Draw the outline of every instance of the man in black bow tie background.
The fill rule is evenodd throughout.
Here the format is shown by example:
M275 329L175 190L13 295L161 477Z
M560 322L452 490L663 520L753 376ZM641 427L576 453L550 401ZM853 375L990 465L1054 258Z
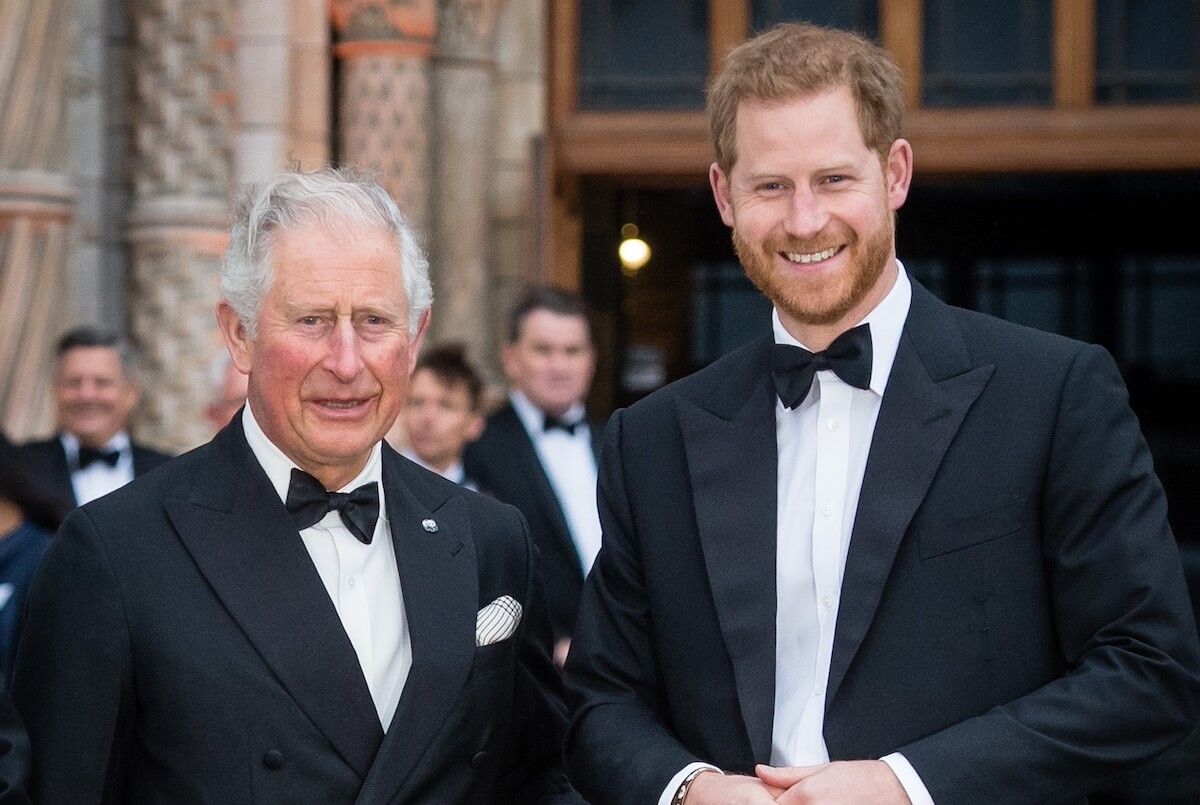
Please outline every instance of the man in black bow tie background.
M782 25L731 51L709 91L708 110L717 160L710 170L711 188L747 275L774 304L773 334L615 415L606 434L598 496L605 541L585 588L565 677L573 718L566 743L574 785L593 803L953 803L1082 802L1091 791L1189 733L1200 709L1200 648L1163 495L1114 362L1102 349L948 307L912 280L895 257L894 221L912 179L913 150L901 136L902 79L890 55L852 34L801 25Z
M115 335L87 326L66 332L58 342L53 387L58 434L49 439L25 443L21 449L31 479L60 507L62 517L70 510L114 490L169 459L167 455L131 441L127 429L128 419L140 399L135 362L130 346Z
M595 358L587 306L579 295L557 288L536 285L523 295L510 314L508 343L502 348L502 362L511 387L508 403L489 417L482 437L468 445L464 453L464 469L482 491L519 508L525 516L538 549L555 638L555 658L559 665L566 656L583 581L600 546L600 526L595 506L596 462L604 424L587 419L584 403L594 374Z
M533 571L534 551L517 510L470 492L400 457L382 441L402 405L432 303L427 263L397 207L378 184L329 170L313 174L283 173L253 190L238 210L222 274L218 320L235 366L249 376L247 405L211 442L112 495L82 507L65 521L33 585L12 695L33 743L33 799L43 805L170 802L185 803L578 803L558 764L564 715L550 649L550 629Z

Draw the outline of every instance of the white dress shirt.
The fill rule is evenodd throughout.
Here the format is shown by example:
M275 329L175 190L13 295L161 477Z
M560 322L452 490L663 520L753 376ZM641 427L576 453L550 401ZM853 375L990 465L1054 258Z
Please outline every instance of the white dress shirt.
M809 766L830 762L823 736L825 698L844 569L874 428L911 302L911 284L901 264L896 282L882 301L860 323L869 323L872 340L872 371L869 389L850 387L828 369L817 372L807 398L791 411L776 398L778 468L777 485L777 596L775 692L771 763L777 766ZM894 771L914 805L934 805L914 768L901 754L891 754L882 759ZM785 330L776 311L772 318L775 342L807 348ZM688 773L704 764L690 764L672 779L659 802L665 805Z
M562 509L585 576L590 569L601 545L601 530L596 501L597 467L583 403L576 403L560 419L577 424L573 434L557 428L548 431L544 429L545 414L518 391L512 391L510 397L513 407L529 435Z
M299 533L356 653L382 727L386 733L394 714L412 664L411 644L386 505L382 474L381 445L376 443L366 465L355 479L337 491L348 492L372 480L378 484L380 513L371 543L364 545L345 527L337 511L329 511L322 520ZM297 466L263 432L247 402L243 416L243 425L248 443L282 501L286 502L292 469Z
M72 433L59 434L66 455L72 486L78 505L82 505L118 489L134 479L134 468L131 442L126 431L120 431L99 449L104 452L115 451L120 455L115 465L110 466L103 461L94 461L85 469L78 469L80 442Z

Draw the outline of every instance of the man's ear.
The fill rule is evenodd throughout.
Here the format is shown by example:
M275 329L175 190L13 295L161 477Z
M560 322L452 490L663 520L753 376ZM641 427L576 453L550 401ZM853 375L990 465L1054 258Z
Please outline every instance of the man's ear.
M510 383L514 382L514 380L519 372L516 355L516 345L513 343L506 343L501 346L500 355L502 367Z
M464 435L467 443L473 442L481 436L486 425L486 421L483 415L479 412L473 412L466 426Z
M717 207L723 221L726 225L732 228L734 224L733 206L728 176L722 170L716 162L710 165L709 174L710 184Z
M913 174L913 150L909 142L903 139L897 139L890 148L888 156L884 166L887 191L890 209L895 212L905 203Z
M417 332L410 343L409 347L408 362L408 375L411 377L419 357L420 348L431 319L431 310L427 309L420 316Z
M250 358L251 348L251 340L241 320L225 300L220 300L217 306L216 313L219 326L230 354L233 365L244 374L250 374L251 362Z

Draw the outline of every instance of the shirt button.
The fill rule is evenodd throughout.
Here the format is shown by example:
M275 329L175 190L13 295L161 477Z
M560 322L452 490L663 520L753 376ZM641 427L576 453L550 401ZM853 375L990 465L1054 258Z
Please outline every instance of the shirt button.
M818 686L814 688L813 693L814 697L820 697L824 695L825 691L824 686Z
M830 504L826 504L822 507L821 512L823 516L828 517L833 513L833 508Z
M839 420L834 418L832 418L827 421L827 429L832 432L837 431L840 425Z
M347 584L350 589L354 588L356 584L356 579L352 576L348 578Z
M833 600L832 596L827 595L823 597L822 602L823 606L827 608L831 608L833 604Z

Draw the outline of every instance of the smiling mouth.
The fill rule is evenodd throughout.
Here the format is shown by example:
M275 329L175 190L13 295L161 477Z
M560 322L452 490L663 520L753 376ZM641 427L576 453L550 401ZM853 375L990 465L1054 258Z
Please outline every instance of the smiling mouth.
M836 246L822 251L813 253L781 252L784 257L791 262L806 265L824 261L831 258L841 251L842 246Z
M349 410L357 407L363 404L365 400L338 401L336 400L325 400L320 403L324 407L339 410Z

